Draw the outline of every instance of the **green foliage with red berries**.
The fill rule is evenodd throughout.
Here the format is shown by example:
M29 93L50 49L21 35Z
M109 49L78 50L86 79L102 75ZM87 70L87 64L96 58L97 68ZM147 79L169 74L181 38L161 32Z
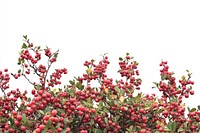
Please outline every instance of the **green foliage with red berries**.
M118 73L121 75L121 79L114 81L106 75L106 70L109 63L108 57L104 55L102 60L97 63L93 60L89 61L85 61L86 72L82 75L69 81L69 85L65 85L62 89L55 87L61 84L61 79L63 74L67 74L67 68L57 69L52 73L48 72L57 59L59 51L52 52L50 48L43 49L39 46L35 46L28 40L27 36L23 36L25 41L23 44L18 61L18 65L22 68L15 74L9 74L7 69L0 71L0 87L1 91L0 100L0 132L17 133L47 133L108 133L160 133L164 132L171 133L177 132L184 133L200 132L200 106L197 108L189 109L189 112L186 116L186 108L182 100L194 94L192 87L194 83L191 79L191 73L187 70L187 76L183 76L177 85L174 73L169 71L169 67L165 61L162 61L160 65L162 69L160 70L161 82L154 82L156 88L158 88L162 95L159 97L153 94L136 93L140 88L142 81L139 77L138 62L127 53L124 58L119 57L119 69ZM22 92L17 88L9 91L9 85L10 75L17 79L23 76L33 87L31 92L26 91ZM47 57L47 64L41 64L42 55ZM38 77L38 82L31 81L29 77L35 75ZM99 85L93 86L92 81L97 81ZM29 97L28 93L32 94L32 97Z

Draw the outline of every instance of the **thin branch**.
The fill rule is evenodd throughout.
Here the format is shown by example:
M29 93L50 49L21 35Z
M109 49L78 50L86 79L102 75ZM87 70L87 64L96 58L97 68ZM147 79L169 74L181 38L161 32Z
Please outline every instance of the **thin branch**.
M46 73L46 75L44 77L44 87L43 85L44 89L46 84L46 79L50 68L53 63L50 63L49 65L50 60L54 55L58 54L59 50L58 50L52 54L49 58L47 62L48 66Z
M21 75L24 76L27 80L28 82L34 86L35 84L30 81L24 73Z

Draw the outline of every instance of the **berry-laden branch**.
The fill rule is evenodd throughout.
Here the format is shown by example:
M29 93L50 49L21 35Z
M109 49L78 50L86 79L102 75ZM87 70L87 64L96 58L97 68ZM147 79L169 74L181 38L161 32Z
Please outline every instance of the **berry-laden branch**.
M31 43L27 36L23 36L24 40L21 51L19 53L18 64L20 68L17 73L11 75L17 80L22 75L34 88L24 88L28 91L21 92L22 89L16 88L9 89L10 76L7 68L0 72L0 86L1 90L0 97L0 132L6 132L13 133L17 132L52 133L70 133L74 132L81 133L142 133L195 133L200 132L200 105L196 108L189 108L183 102L183 98L188 98L194 94L193 87L192 74L187 69L187 76L182 76L178 83L175 77L174 73L170 71L168 62L164 61L160 62L160 81L154 82L155 86L160 92L161 96L149 93L138 92L141 88L142 81L140 77L139 64L128 52L124 57L119 57L119 68L118 72L121 78L107 77L107 67L111 63L106 53L103 55L101 60L97 62L93 59L84 62L84 67L86 67L86 72L69 81L69 84L64 84L64 87L59 88L55 85L62 85L61 81L63 74L67 74L67 68L56 69L50 74L52 68L52 64L56 62L59 50L53 52L48 46L44 49ZM34 74L37 78L31 78ZM189 109L187 114L186 109Z

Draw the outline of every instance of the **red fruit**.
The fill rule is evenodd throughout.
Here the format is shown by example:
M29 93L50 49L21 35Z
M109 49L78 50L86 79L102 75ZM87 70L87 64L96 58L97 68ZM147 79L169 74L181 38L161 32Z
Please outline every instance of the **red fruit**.
M21 126L20 128L22 131L26 130L26 127L25 126Z
M38 92L39 95L42 95L43 93L42 89L41 91L40 89Z
M189 96L189 94L185 94L185 98L188 98Z
M164 132L164 130L161 126L158 130L161 132Z
M7 67L5 70L4 68L4 72L8 72L8 71Z
M40 128L38 128L34 131L36 131L36 133L40 133L41 132Z
M80 111L85 111L85 107L81 105L82 106L80 106L76 109Z
M20 125L20 122L17 120L15 120L14 123L16 126Z
M51 114L54 116L57 114L57 110L52 110Z
M145 112L144 109L140 109L140 113L144 113Z
M22 119L22 115L17 115L16 119L19 121Z
M194 95L194 91L190 91L190 94L193 95Z
M59 127L58 129L57 127L57 131L60 132L62 131L62 128Z
M144 115L142 118L143 122L146 122L147 120L147 119Z
M164 115L168 115L168 111L166 110L161 113Z
M12 114L15 115L18 113L16 111L12 111Z
M121 129L121 125L120 127L118 124L117 129Z
M109 119L108 124L111 125L112 123L111 119L110 121Z
M141 128L140 133L146 133L146 129L142 129Z
M92 114L93 113L96 113L96 110L95 109L91 109Z
M90 115L86 114L85 117L87 119L91 118L90 117Z
M31 105L31 109L35 110L36 109L36 105Z
M43 124L39 126L40 130L43 130L45 127Z
M66 133L70 133L71 129L70 131L70 128L66 128Z
M79 111L78 110L78 115L82 116L84 113L85 112Z
M9 125L6 124L5 127L5 129L9 129Z
M80 133L89 133L85 130L81 130Z
M71 98L70 101L70 102L74 103L76 100L75 98Z
M48 115L46 115L46 117L45 115L43 119L45 120L49 120L50 116Z

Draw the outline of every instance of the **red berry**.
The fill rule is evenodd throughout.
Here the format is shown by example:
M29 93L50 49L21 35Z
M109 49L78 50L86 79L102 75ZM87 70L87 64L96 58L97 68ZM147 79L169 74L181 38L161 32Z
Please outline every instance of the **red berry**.
M142 129L141 128L140 133L146 133L146 129Z
M21 126L20 128L22 131L26 130L26 127L25 126Z
M43 124L39 126L39 127L42 131L45 127Z
M185 94L185 98L188 98L189 96L189 94Z
M38 128L34 131L36 131L36 133L40 133L41 132L40 128Z
M194 91L190 91L190 94L193 95L194 95Z
M22 115L17 115L16 119L19 121L22 119Z
M54 116L57 114L57 110L52 110L51 114Z

